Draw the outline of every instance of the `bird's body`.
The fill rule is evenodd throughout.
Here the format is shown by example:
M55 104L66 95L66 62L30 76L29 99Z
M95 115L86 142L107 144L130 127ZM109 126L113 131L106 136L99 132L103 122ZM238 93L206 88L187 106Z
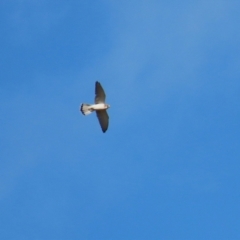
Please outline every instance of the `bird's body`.
M105 131L109 128L108 127L109 118L106 110L111 106L107 104L106 105L105 100L106 96L104 91L100 83L97 81L95 85L95 92L96 96L95 97L95 104L82 104L80 108L80 111L85 115L87 115L93 112L94 111L96 111L97 116L103 132L107 132Z
M107 104L101 103L97 104L94 104L90 105L90 108L94 110L103 110L108 108Z

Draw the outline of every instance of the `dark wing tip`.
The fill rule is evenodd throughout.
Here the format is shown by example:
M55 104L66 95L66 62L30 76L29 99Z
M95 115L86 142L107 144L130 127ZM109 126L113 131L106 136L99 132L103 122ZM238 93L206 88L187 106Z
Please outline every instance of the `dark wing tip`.
M97 89L100 87L98 86L102 86L101 85L99 81L96 81L95 84L95 92L97 95Z
M106 125L100 124L101 126L102 132L105 133L108 129L108 124Z
M107 131L109 123L109 118L106 110L98 110L100 111L96 111L97 116L101 127L103 133L105 133Z

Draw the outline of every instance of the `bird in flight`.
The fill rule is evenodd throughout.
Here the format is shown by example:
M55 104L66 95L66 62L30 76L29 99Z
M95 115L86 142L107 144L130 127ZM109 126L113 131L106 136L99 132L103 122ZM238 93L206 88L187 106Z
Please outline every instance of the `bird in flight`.
M100 124L101 128L104 133L107 131L109 122L109 117L106 110L111 106L107 104L106 105L105 100L106 96L104 90L101 85L100 82L96 81L95 86L95 104L87 104L83 103L80 108L80 112L81 111L83 115L87 115L95 111Z

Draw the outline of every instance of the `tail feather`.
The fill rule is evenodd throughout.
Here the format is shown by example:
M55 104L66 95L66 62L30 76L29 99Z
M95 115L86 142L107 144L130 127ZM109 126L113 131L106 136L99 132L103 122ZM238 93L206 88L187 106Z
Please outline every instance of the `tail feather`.
M80 112L81 111L83 115L87 115L93 112L94 111L90 108L88 108L92 105L88 104L85 104L83 103L80 108Z

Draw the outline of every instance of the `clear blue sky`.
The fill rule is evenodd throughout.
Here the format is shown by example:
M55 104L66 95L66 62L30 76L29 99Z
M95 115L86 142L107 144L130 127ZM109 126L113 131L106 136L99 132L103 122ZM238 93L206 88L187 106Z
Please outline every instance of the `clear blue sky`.
M81 239L96 240L240 240L240 30L240 1L230 0L195 0L172 1L162 0L131 1L96 0L90 1L2 0L0 4L0 67L0 217L0 240L77 240ZM107 94L107 102L112 106L109 110L110 124L108 131L103 135L95 114L84 116L78 110L82 102L92 103L94 98L94 85L96 80L100 81Z

